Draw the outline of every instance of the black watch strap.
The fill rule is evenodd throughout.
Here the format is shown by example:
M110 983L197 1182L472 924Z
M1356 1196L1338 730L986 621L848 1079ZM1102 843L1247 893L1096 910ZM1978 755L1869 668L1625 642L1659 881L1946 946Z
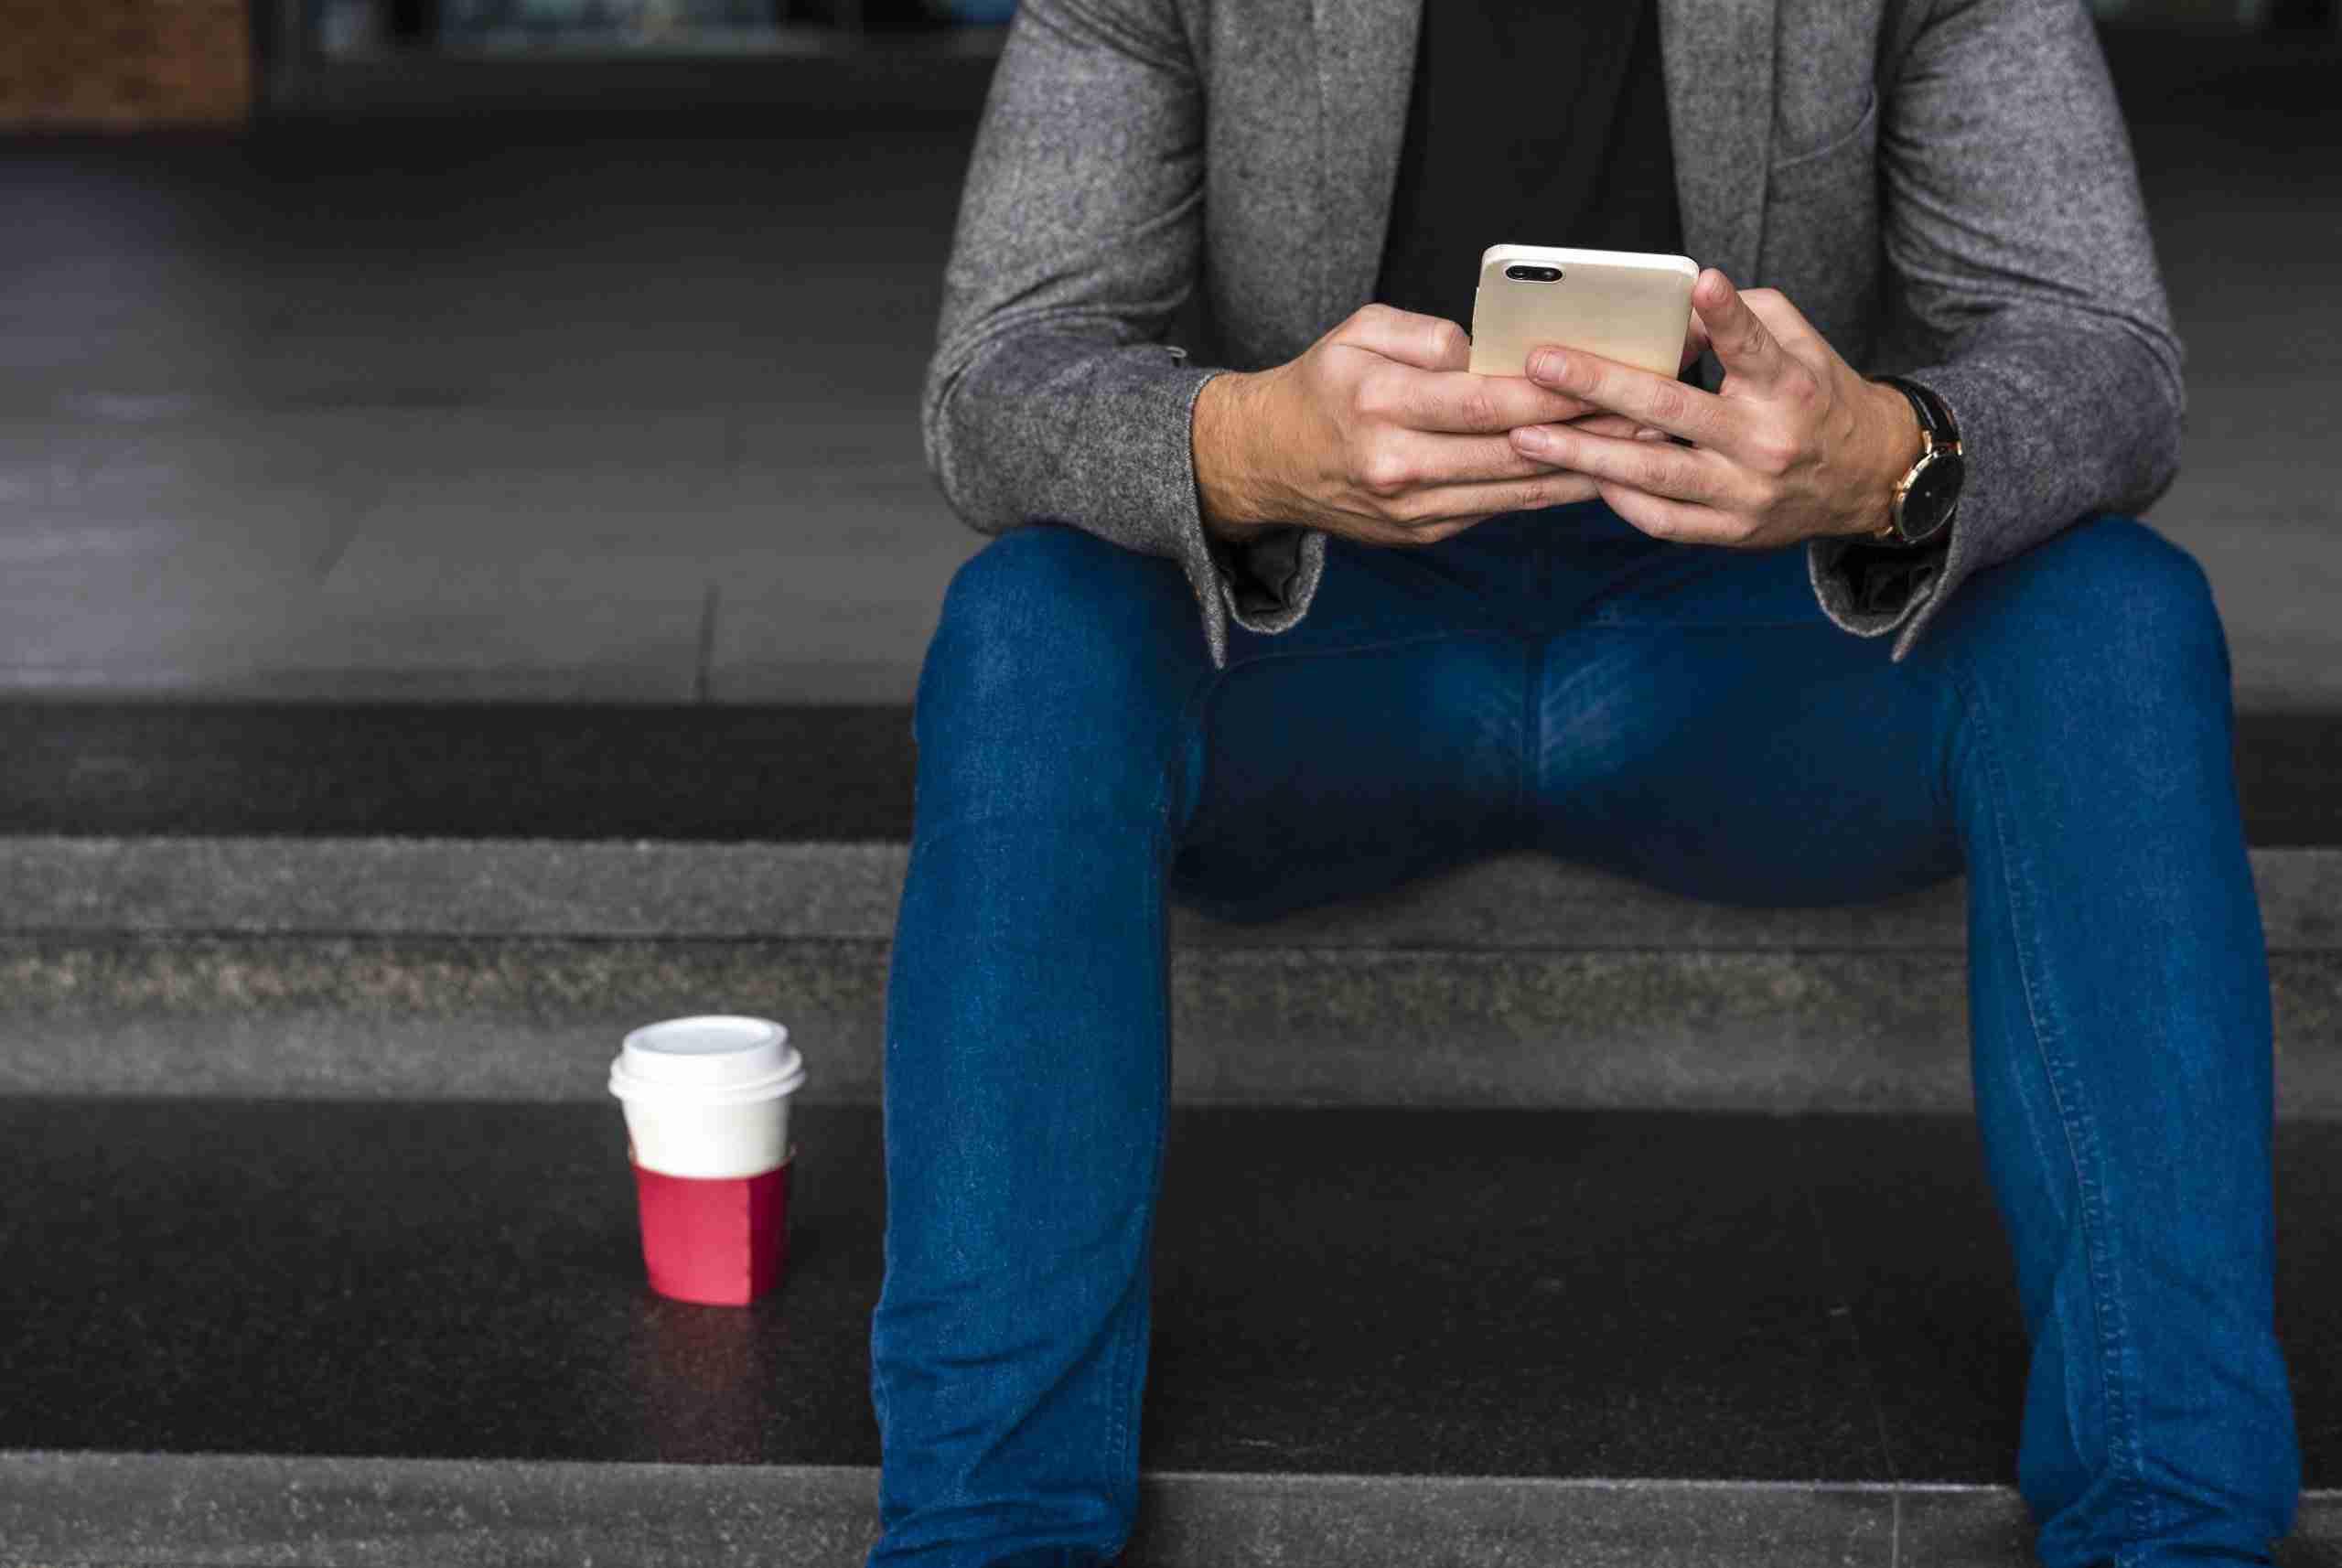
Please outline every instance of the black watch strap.
M1875 537L1910 548L1938 542L1958 510L1957 496L1965 464L1959 435L1948 407L1932 390L1899 376L1882 376L1875 379L1896 388L1908 401L1928 442L1928 450L1897 492L1901 496L1890 521L1878 530ZM1929 497L1925 505L1940 510L1940 517L1925 521L1916 536L1905 532L1910 497L1908 487L1916 481Z
M1938 447L1957 446L1960 436L1948 407L1932 390L1899 376L1886 375L1876 379L1897 388L1912 404L1918 420L1929 435L1932 444Z

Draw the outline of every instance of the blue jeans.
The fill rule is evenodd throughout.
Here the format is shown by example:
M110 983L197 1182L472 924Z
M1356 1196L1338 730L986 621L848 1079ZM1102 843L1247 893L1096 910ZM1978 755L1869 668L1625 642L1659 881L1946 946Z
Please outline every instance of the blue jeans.
M2030 1357L2017 1477L2046 1568L2261 1561L2292 1525L2300 1470L2287 1374L2273 1335L2272 1032L2264 942L2232 776L2229 652L2205 576L2190 555L2134 519L2097 516L1967 583L1903 664L1822 617L1799 548L1754 553L1655 542L1596 502L1502 515L1426 548L1373 548L1332 536L1320 592L1300 626L1274 637L1232 628L1230 666L1214 671L1178 567L1053 522L994 538L951 581L916 693L916 827L892 956L885 1032L886 1277L872 1326L873 1398L884 1441L876 1568L1087 1568L1112 1561L1133 1524L1150 1315L1149 1253L1168 1101L1167 898L1229 920L1261 920L1530 846L1703 899L1769 907L1870 901L1966 874L1973 1099L1992 1188L2013 1250Z

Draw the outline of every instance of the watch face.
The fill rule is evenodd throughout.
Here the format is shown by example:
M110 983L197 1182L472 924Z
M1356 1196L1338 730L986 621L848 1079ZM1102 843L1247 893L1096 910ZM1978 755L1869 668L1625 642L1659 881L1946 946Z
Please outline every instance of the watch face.
M1901 510L1901 531L1908 542L1918 542L1937 533L1950 519L1958 499L1963 476L1961 457L1950 452L1939 452L1922 464L1905 494Z

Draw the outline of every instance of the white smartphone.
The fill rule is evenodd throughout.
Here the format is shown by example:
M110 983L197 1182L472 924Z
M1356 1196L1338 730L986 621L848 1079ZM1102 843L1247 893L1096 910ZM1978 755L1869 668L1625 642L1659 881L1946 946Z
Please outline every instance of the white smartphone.
M1673 379L1680 371L1698 265L1682 255L1500 244L1483 252L1470 332L1472 373L1524 376L1528 352L1545 343L1583 349Z

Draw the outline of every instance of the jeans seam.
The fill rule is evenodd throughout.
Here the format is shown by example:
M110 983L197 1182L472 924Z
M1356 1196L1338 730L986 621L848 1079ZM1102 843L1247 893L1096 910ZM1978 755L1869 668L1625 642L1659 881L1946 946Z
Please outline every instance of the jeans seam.
M1132 1324L1119 1337L1112 1369L1113 1398L1112 1449L1115 1456L1112 1483L1117 1498L1117 1513L1133 1521L1137 1505L1134 1442L1137 1422L1133 1401L1129 1394L1133 1350L1139 1340L1136 1307L1132 1307ZM1127 1544L1129 1533L1127 1530L1109 1548L1109 1557L1117 1553ZM1145 1270L1144 1241L1133 1284L1136 1284ZM1142 1227L1143 1234L1151 1232L1151 1223ZM1151 1192L1144 1200L1151 1206L1155 1197Z
M2004 868L2004 886L2019 972L2037 1055L2066 1135L2090 1271L2093 1315L2099 1326L2097 1358L2107 1417L2109 1455L2127 1499L2133 1534L2144 1541L2152 1527L2149 1501L2142 1487L2135 1433L2122 1371L2127 1344L2114 1280L2119 1265L2105 1221L2101 1189L2088 1173L2098 1149L2093 1122L2065 1084L2051 1041L2057 1032L2047 1021L2038 984L2030 903L2016 858L2015 837L2006 807L2005 778L1982 690L1962 671L1951 671L1969 715L1988 776L1988 796ZM2132 1568L2137 1558L2129 1542L2115 1551L2116 1568Z
M1162 980L1161 1008L1165 1025L1164 1048L1157 1066L1159 1088L1153 1136L1154 1155L1141 1204L1144 1215L1130 1288L1142 1294L1129 1307L1129 1326L1120 1337L1110 1374L1112 1402L1111 1445L1115 1455L1113 1483L1131 1525L1109 1549L1109 1558L1116 1558L1127 1546L1139 1502L1136 1445L1141 1392L1132 1373L1145 1355L1144 1318L1151 1290L1149 1272L1156 1211L1159 1204L1168 1132L1172 1002L1165 865L1177 841L1171 822L1171 782L1175 769L1184 780L1184 752L1187 715L1208 702L1227 671L1216 670L1205 677L1182 704L1167 765L1158 769L1158 795L1152 812L1148 905Z
M1143 1369L1145 1352L1145 1317L1151 1294L1150 1259L1168 1134L1170 985L1167 927L1162 894L1163 862L1169 850L1167 817L1158 811L1150 877L1155 940L1162 958L1162 1004L1166 1032L1165 1049L1158 1063L1159 1087L1154 1137L1154 1156L1141 1201L1144 1216L1130 1287L1140 1298L1128 1305L1129 1324L1117 1346L1112 1379L1115 1467L1114 1483L1123 1506L1118 1510L1130 1524L1109 1549L1108 1557L1117 1557L1127 1546L1139 1504L1136 1449L1141 1394L1133 1369Z

